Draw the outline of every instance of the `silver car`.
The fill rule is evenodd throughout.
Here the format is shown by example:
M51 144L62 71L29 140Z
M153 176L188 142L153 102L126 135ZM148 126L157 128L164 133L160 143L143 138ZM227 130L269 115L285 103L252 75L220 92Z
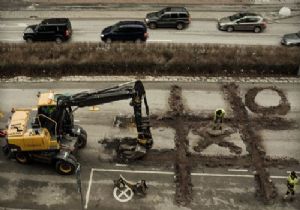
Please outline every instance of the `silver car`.
M252 31L256 33L257 33L261 32L266 29L267 26L264 18L254 13L247 13L243 12L245 13L238 13L231 16L222 18L218 20L217 26L219 30L228 31L226 32L241 31Z
M282 39L281 42L282 45L291 46L300 46L300 31L297 33L285 34Z

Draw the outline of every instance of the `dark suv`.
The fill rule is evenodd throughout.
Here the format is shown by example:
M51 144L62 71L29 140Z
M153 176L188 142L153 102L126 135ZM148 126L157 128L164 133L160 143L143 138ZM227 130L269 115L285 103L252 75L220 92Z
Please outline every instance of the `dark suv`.
M23 38L26 42L43 41L55 41L58 43L69 40L71 38L72 34L72 28L70 20L67 18L52 18L48 19L44 19L40 24L35 25L31 25L26 28L24 32Z
M231 16L223 18L220 19L217 26L219 30L224 30L229 32L236 31L252 31L256 33L262 32L266 27L266 23L264 19L264 18L257 14L253 13L238 13Z
M114 41L127 41L142 42L146 41L148 37L147 28L145 24L143 22L139 21L121 21L112 26L110 26L104 29L103 30L101 34L101 40L107 43L110 43Z
M182 7L167 7L157 12L149 13L146 15L145 22L149 28L154 29L159 27L164 28L176 28L179 30L181 30L189 25L191 21L189 12L188 12L186 8Z

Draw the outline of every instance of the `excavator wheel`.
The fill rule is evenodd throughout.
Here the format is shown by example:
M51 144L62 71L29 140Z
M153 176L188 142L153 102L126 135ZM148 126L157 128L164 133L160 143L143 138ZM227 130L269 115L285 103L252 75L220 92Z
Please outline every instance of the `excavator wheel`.
M75 130L80 129L80 133L86 136L87 136L87 132L80 126L78 125L74 125L74 129L77 129Z
M78 136L77 142L77 146L80 150L81 149L85 147L87 142L87 133L82 127L78 125L74 125L74 128L77 129L75 130L80 129L80 134Z
M80 149L84 148L86 146L87 142L87 136L82 133L78 136L77 141L77 147Z
M6 144L6 146L3 146L2 149L3 153L5 156L9 156L10 152L9 148Z
M22 164L26 164L30 162L30 159L27 153L21 152L17 152L15 156L15 157L17 161L18 162Z
M57 173L61 174L62 175L70 175L74 173L76 168L76 162L74 162L73 158L68 157L66 160L60 159L58 159L55 165Z

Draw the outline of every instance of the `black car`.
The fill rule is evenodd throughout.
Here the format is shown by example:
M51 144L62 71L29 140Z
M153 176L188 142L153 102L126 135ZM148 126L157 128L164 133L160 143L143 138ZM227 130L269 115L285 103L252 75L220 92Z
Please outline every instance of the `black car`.
M179 30L181 30L189 25L191 21L190 15L186 8L182 7L167 7L157 12L149 13L146 15L145 22L149 28L153 29L158 28L176 28Z
M300 46L300 31L296 33L286 34L282 37L281 43L282 45L291 46Z
M101 34L101 40L107 43L110 43L114 41L129 41L140 42L144 42L146 41L148 37L147 28L145 24L143 22L139 21L121 21L112 26L110 26L104 29Z
M52 18L48 19L45 19L40 23L36 25L31 25L26 28L23 35L23 39L27 42L42 41L55 41L58 43L69 40L71 38L72 34L72 28L70 20L67 18Z
M237 31L252 31L256 33L262 32L267 26L265 21L264 18L257 14L244 12L245 13L238 13L231 16L222 18L218 20L218 22L217 26L219 30L223 30L228 32Z

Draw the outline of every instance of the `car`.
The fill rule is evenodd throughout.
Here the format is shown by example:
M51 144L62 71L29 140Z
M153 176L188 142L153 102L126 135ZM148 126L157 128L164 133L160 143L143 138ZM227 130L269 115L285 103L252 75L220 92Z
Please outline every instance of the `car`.
M183 7L167 7L157 12L148 13L145 19L144 20L146 24L150 29L161 28L178 28L176 29L181 30L183 29L189 25L191 21L191 18L189 13L187 9Z
M143 42L147 40L149 36L147 32L147 28L145 24L143 22L139 21L120 21L114 25L104 28L100 36L101 40L107 43L110 43L116 41L133 41L138 43Z
M72 35L72 28L70 20L67 18L48 18L50 19L45 19L43 20L38 24L28 26L24 31L23 38L25 41L29 43L37 41L54 41L58 43L61 43L70 39Z
M300 31L296 33L286 34L282 37L281 43L282 45L291 46L300 46Z
M240 13L234 14L234 15L219 19L217 25L218 29L221 30L229 32L238 31L252 31L256 33L259 33L266 29L267 25L265 19L261 16L255 13L248 13L244 12L246 13Z

